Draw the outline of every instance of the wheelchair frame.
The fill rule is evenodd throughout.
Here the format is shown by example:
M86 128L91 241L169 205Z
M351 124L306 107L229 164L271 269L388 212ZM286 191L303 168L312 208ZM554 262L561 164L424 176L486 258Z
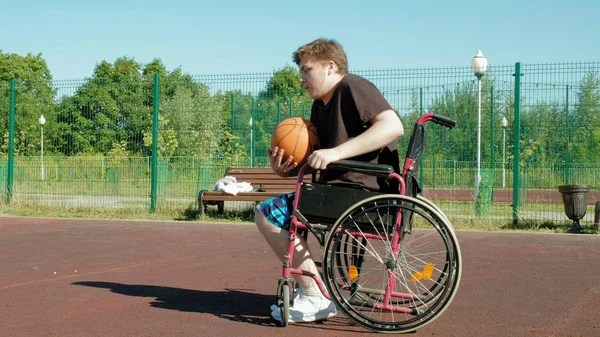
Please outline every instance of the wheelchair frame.
M331 300L352 320L368 329L378 332L404 333L414 331L432 322L448 307L458 289L462 270L462 259L458 242L452 226L445 215L435 204L419 195L420 189L415 177L418 162L423 152L425 135L425 123L430 122L452 129L456 124L455 120L429 112L420 116L413 129L401 174L394 172L392 166L344 160L329 164L327 170L350 171L397 180L399 184L399 194L378 194L359 201L342 213L333 225L312 223L298 210L301 199L304 173L311 168L306 163L299 171L290 229L288 253L284 256L282 276L279 280L277 292L278 304L282 312L281 326L287 326L289 318L290 298L294 288L293 275L312 277L325 297ZM291 267L297 235L310 231L324 250L322 265L323 283L311 272ZM414 236L420 241L414 248L419 249L431 243L435 256L410 251ZM381 289L377 288L376 284L382 284ZM439 251L444 250L443 259ZM375 225L376 220L382 223Z

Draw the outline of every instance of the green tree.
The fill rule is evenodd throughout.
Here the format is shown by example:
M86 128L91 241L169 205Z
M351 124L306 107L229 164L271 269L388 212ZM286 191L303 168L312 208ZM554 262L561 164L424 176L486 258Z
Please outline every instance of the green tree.
M565 117L564 108L555 102L540 102L529 107L522 117L521 151L522 149L521 162L526 161L544 164L556 162L562 162L565 158L565 138L556 135L563 135Z
M162 111L166 121L165 128L160 132L169 131L176 133L177 147L173 155L182 156L194 156L202 158L209 158L218 152L219 146L222 142L224 137L224 123L221 112L222 108L214 97L211 97L206 86L202 85L197 85L193 89L183 85L177 87L173 96L164 103Z
M308 96L305 91L300 82L300 75L296 68L288 65L274 72L268 81L264 90L260 92L258 96L259 100L271 100L280 101L289 99L291 97L296 97Z
M113 148L115 143L126 144L125 148L131 153L139 153L143 148L143 132L151 127L151 106L147 105L149 93L144 90L140 65L132 59L124 58L119 58L113 64L103 61L96 66L93 76L77 90L74 96L64 99L60 104L58 116L58 123L61 130L60 137L57 141L61 152L67 155L82 153L106 153Z
M255 151L255 156L260 158L259 162L266 164L266 154L271 145L271 135L277 124L287 118L294 117L301 117L305 119L310 119L312 103L312 100L300 83L300 75L296 68L291 66L286 66L274 72L267 82L264 90L259 93L256 98L249 102L249 109L248 120L252 116L253 124L253 144Z
M0 125L8 125L9 91L9 83L10 79L16 79L16 109L15 132L15 153L23 155L31 155L40 152L40 127L38 120L43 113L48 121L54 119L53 99L56 92L52 86L52 77L46 63L41 54L34 55L30 54L23 56L12 53L4 53L0 50L0 108L3 113L0 114ZM8 130L4 128L3 135L0 139L3 149L7 148ZM47 130L54 131L56 126L48 122Z
M446 157L461 161L475 162L476 158L476 147L472 145L476 142L477 122L477 104L476 91L474 87L470 82L465 84L459 84L452 88L445 89L442 95L434 99L430 110L441 115L450 117L458 121L457 128L452 133L451 137L447 138L443 143L451 142L451 144L445 144L446 153ZM430 137L427 144L431 144ZM482 110L482 116L484 115Z
M574 156L573 161L582 162L597 162L600 155L600 78L597 72L588 72L582 79L578 88L577 97L577 103L575 107L570 125L572 130L570 131L572 144L569 145L573 148Z
M160 107L171 107L171 116L161 116L160 128L167 127L161 139L168 144L158 144L162 154L175 155L175 150L187 143L178 138L176 142L170 136L180 134L179 127L188 127L188 125L175 122L178 118L172 107L172 103L176 96L181 100L181 92L187 91L196 98L202 85L195 82L192 77L182 72L180 67L169 73L160 59L156 59L145 65L141 65L132 59L124 57L116 59L114 63L103 61L97 65L91 78L78 88L73 96L64 98L60 103L58 120L60 138L56 141L61 152L67 155L82 153L99 153L106 154L118 144L126 149L130 154L151 155L151 142L152 116L152 109L154 102L154 75L158 74L160 78ZM205 87L204 96L209 95Z
M238 90L229 90L231 91L218 92L213 96L216 105L220 107L221 120L223 124L223 134L217 155L222 160L229 160L230 163L237 165L246 165L250 147L249 126L249 120L252 115L252 104L253 98L251 94L245 94Z

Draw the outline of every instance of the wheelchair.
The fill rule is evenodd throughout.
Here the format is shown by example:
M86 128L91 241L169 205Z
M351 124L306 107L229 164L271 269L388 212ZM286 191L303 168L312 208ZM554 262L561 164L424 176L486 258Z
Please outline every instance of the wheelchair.
M396 179L399 184L399 194L387 194L316 183L316 172L312 172L312 183L303 182L304 173L311 168L306 164L300 168L290 228L288 253L284 257L282 277L278 280L277 303L282 312L281 327L289 324L289 312L295 286L292 275L304 275L314 279L325 297L333 301L342 312L354 322L372 331L384 333L407 333L422 328L439 317L450 304L458 290L462 271L462 259L458 240L450 221L435 204L421 196L416 174L419 160L423 153L425 136L425 123L430 122L453 129L455 120L429 112L420 116L413 128L401 174L396 173L391 166L347 160L343 160L329 164L327 170L362 173L384 179ZM322 249L323 257L320 264L323 283L310 272L291 267L297 235L307 237L309 232L314 236Z

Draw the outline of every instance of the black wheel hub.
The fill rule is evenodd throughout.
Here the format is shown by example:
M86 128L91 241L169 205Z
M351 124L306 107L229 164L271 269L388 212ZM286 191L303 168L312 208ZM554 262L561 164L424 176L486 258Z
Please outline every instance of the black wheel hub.
M386 262L385 264L387 269L392 270L396 269L398 266L398 264L395 259L389 258Z

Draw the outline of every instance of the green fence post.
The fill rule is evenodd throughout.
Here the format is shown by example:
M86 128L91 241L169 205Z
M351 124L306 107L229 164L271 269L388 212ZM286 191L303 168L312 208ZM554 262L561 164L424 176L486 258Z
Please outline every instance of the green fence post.
M419 183L421 187L424 187L423 182L423 166L424 156L422 156L422 157L419 164ZM420 115L423 115L423 88L419 88L419 103Z
M567 160L566 164L567 164L566 168L567 174L565 184L573 184L573 170L572 166L573 160L573 142L571 138L572 131L571 128L571 124L574 122L570 120L569 115L569 85L566 85L566 115L567 137Z
M481 181L479 187L479 193L475 202L476 216L483 216L488 214L491 208L492 194L492 187L494 179L493 170L489 169L481 169Z
M160 158L157 162L157 197L162 197L161 202L165 201L167 193L167 184L171 181L170 176L169 164L168 160L164 158Z
M119 194L121 177L121 171L119 167L110 167L107 171L107 179L105 185L107 187L108 187L113 195L117 195Z
M250 126L250 157L250 167L254 167L255 163L255 158L254 160L255 154L254 128L255 118L255 101L254 97L252 97L251 106L251 111Z
M154 74L153 99L153 112L152 135L152 156L151 179L151 196L150 209L151 213L154 213L156 209L157 194L158 172L158 124L159 102L159 89L160 79L158 74Z
M0 160L0 181L5 181L6 183L7 177L7 166L8 168L7 160ZM1 187L0 194L3 196L7 195L6 194L6 185L2 186L0 183L0 189Z
M452 186L455 187L456 187L456 178L457 164L455 159L453 162L453 181Z
M492 188L491 195L492 202L493 200L494 189L495 175L495 168L494 145L494 120L493 116L494 112L494 87L495 86L491 85L490 94L490 168L493 172L494 181L492 183L491 190Z
M9 110L9 140L8 153L7 182L5 200L6 204L10 204L12 200L13 190L14 168L14 138L15 118L16 96L16 79L10 79Z
M513 155L514 159L513 174L513 223L514 225L518 224L519 191L520 163L520 109L521 83L521 65L519 61L515 65L515 75L514 112L514 117L513 130L514 134L513 143Z
M277 105L277 123L278 125L281 121L281 110L280 103L278 100Z
M433 155L432 160L432 188L435 188L436 182L436 128L434 123L431 127L432 131L433 141L432 151Z
M211 188L211 173L212 161L209 157L208 159L199 159L198 172L197 194L203 190L207 190ZM196 159L193 160L196 161Z
M230 111L231 115L230 122L230 128L231 136L233 137L234 133L235 135L234 128L234 95L235 94L231 93L231 107ZM231 154L233 155L235 154L234 143L233 139L231 139Z

